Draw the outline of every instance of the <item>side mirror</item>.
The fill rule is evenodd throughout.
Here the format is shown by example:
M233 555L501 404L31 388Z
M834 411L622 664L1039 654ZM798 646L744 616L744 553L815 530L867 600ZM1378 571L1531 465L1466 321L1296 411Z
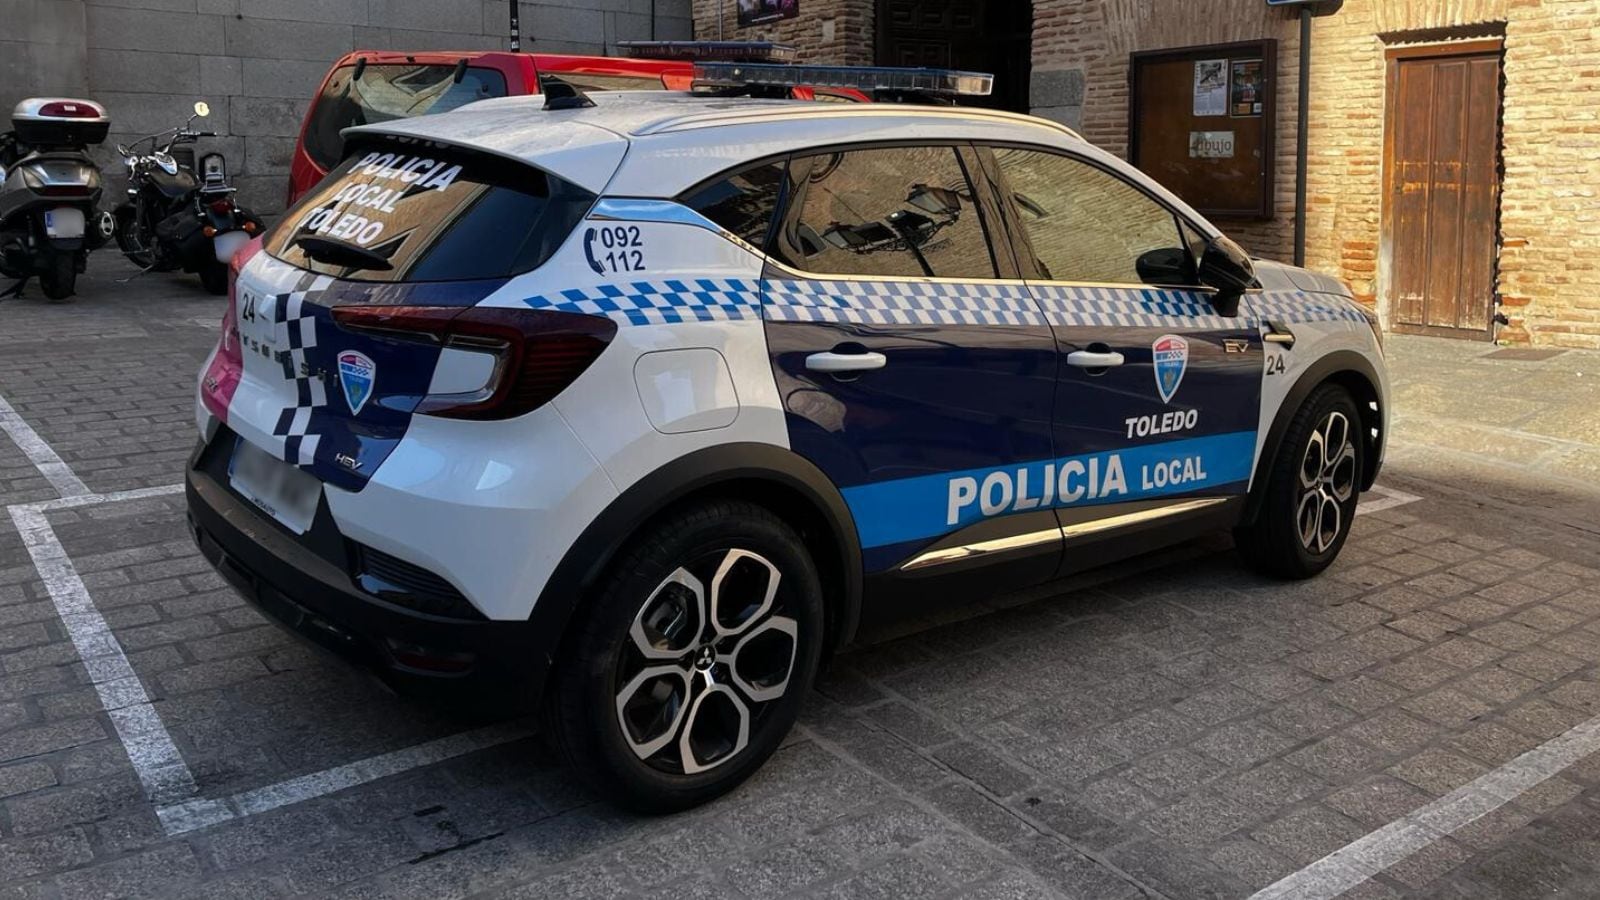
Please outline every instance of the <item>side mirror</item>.
M1198 279L1201 283L1217 291L1214 302L1220 314L1230 317L1237 314L1239 300L1245 291L1255 287L1257 283L1252 262L1243 248L1226 236L1218 236L1207 243L1199 263Z
M193 105L194 114L199 117L208 117L210 112L209 105L204 101L198 101Z
M1135 262L1136 272L1142 283L1149 285L1191 285L1195 281L1188 254L1183 248L1160 248L1143 253Z

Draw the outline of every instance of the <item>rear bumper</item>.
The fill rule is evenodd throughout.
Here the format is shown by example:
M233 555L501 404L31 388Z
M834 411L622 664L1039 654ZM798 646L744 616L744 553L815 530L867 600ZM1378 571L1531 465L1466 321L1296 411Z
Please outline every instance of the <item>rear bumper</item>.
M403 693L455 700L468 693L524 707L536 702L560 637L527 621L464 620L424 614L363 592L351 574L349 543L338 533L324 503L310 532L296 537L226 487L225 464L211 457L226 455L198 450L185 476L190 531L205 558L260 612L293 635L371 671Z

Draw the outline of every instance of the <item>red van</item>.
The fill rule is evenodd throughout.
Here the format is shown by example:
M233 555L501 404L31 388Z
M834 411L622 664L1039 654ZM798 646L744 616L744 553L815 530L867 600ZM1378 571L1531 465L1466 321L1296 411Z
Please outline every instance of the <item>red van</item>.
M758 42L660 42L631 42L633 55L669 58L623 58L492 51L354 51L335 61L307 112L291 164L287 203L291 206L343 158L342 128L446 111L483 98L540 93L540 78L552 75L581 90L687 90L692 86L694 58L784 62L792 60L793 48ZM860 102L868 99L862 92L845 89L794 89L795 98Z

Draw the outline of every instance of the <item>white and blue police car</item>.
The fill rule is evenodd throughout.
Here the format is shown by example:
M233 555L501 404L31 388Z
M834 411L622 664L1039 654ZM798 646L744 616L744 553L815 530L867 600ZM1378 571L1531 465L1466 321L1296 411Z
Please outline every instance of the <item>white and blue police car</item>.
M810 103L764 98L758 88L795 82L929 94L986 90L986 77L960 73L704 64L699 91L505 98L347 132L350 156L235 265L222 339L201 373L196 411L203 437L186 474L191 526L204 555L254 603L285 627L411 688L505 688L543 709L549 737L580 774L622 804L653 810L684 808L730 789L763 763L789 730L820 664L876 610L1022 588L1218 529L1232 529L1243 560L1277 577L1309 578L1335 559L1382 461L1388 394L1377 326L1337 280L1249 257L1179 198L1064 127L1031 117L943 105Z

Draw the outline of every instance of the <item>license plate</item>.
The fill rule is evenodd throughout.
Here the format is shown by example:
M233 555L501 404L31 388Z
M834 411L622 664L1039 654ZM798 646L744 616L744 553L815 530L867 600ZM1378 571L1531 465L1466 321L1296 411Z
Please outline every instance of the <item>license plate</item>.
M82 210L71 207L60 207L44 211L44 222L47 237L65 239L81 238L85 231L85 216Z
M322 489L321 482L310 474L276 458L254 445L239 438L229 465L230 483L233 489L296 534L303 534L310 526L315 516Z

